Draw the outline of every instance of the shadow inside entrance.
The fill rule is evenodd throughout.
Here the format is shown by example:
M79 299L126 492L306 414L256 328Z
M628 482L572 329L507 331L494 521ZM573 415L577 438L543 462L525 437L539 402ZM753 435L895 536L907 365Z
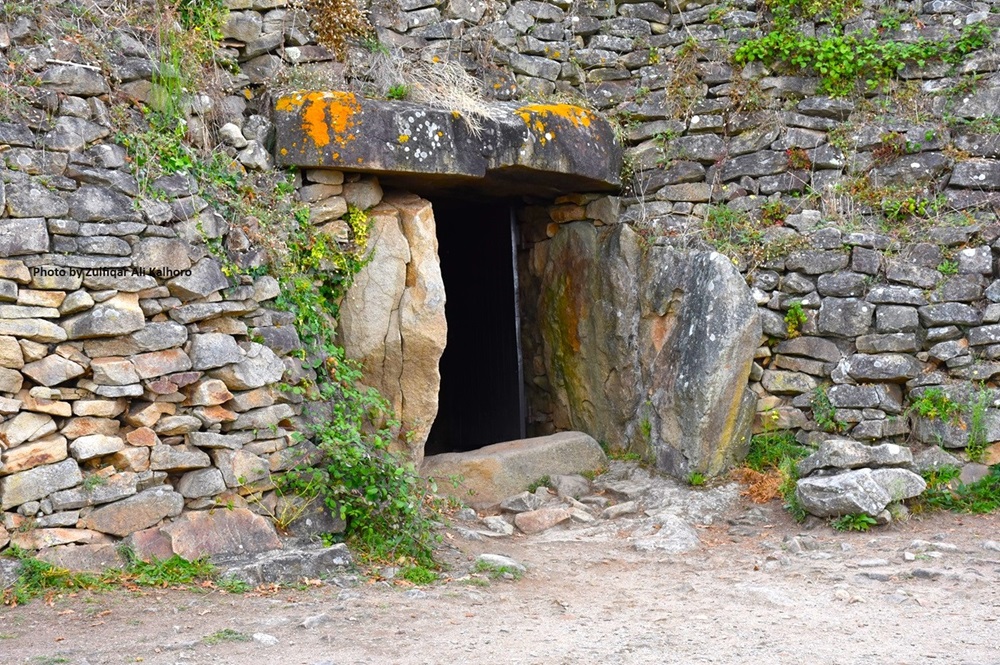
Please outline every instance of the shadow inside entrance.
M434 203L441 267L446 294L447 344L440 362L441 382L438 413L425 446L425 455L472 450L497 442L525 437L525 412L519 337L514 231L510 207L503 201L472 201Z

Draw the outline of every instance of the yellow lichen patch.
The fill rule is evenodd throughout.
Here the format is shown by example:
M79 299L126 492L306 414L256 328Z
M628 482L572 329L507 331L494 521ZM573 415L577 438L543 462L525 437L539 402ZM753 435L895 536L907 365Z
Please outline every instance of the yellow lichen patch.
M534 104L524 106L518 109L517 113L530 128L533 118L557 117L569 121L576 127L589 127L594 116L591 112L581 107L569 104Z
M303 133L319 148L324 148L332 142L342 146L355 139L356 135L347 131L359 124L355 117L361 110L361 104L352 92L318 92L294 93L280 98L276 104L276 111L301 114Z
M398 142L402 144L408 142L410 138L409 135L403 134L401 134L398 138Z
M282 112L296 112L301 108L305 100L304 96L300 93L295 93L283 96L278 99L275 106L276 110Z

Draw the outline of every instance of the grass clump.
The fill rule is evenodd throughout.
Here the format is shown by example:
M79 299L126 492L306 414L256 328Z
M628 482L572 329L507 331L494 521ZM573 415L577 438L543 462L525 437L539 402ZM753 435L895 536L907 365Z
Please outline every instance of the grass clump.
M137 558L129 551L125 549L125 557L128 562L126 568L121 574L120 580L140 586L168 588L212 581L216 575L216 568L205 558L189 561L176 554L166 559L161 560L154 558L148 561Z
M217 579L218 570L205 558L189 561L175 555L167 559L145 561L138 559L131 550L124 548L120 551L126 562L125 569L111 569L99 574L73 572L48 563L16 546L12 546L2 554L20 561L18 577L14 584L0 595L3 604L13 606L23 604L34 598L42 596L48 597L68 592L76 592L84 590L106 590L116 586L123 586L134 590L140 587L179 588L195 586L219 589L231 593L241 593L249 590L249 585L239 580L231 579Z
M18 577L12 586L4 590L1 597L4 605L15 606L23 604L34 598L90 589L102 589L108 586L101 576L85 573L75 573L48 563L32 556L26 551L16 546L12 545L3 555L17 559L20 563Z
M791 431L778 431L761 433L752 437L749 453L744 462L744 466L734 471L734 477L746 486L743 494L756 503L764 503L781 496L787 509L798 522L805 518L805 512L794 495L798 478L797 463L811 452L809 448L799 445Z
M398 575L399 578L416 585L427 585L435 582L438 578L438 574L434 571L423 566L413 565L402 569Z
M518 581L523 575L523 571L515 567L496 564L482 560L478 560L473 568L473 572L487 575L490 579L511 578Z
M706 478L704 474L697 472L693 472L688 475L687 480L688 484L693 487L697 487L704 486L706 482Z
M810 449L799 444L792 431L785 431L762 433L752 437L749 452L744 462L747 467L759 472L763 472L773 468L778 468L784 459L789 458L798 461L811 453Z
M229 628L225 628L203 638L202 642L207 645L212 646L223 643L230 642L247 642L252 640L251 636L246 634Z

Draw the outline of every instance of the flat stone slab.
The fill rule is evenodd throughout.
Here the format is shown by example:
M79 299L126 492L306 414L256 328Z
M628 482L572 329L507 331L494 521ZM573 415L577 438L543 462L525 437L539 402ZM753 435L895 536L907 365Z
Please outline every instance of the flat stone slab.
M341 169L404 176L392 184L407 185L419 174L418 182L483 188L495 193L529 193L544 195L572 191L608 191L620 188L623 151L606 119L584 108L566 104L490 104L484 107L484 117L470 120L481 128L474 132L469 119L457 111L405 102L366 99L347 92L299 92L280 97L276 103L275 119L277 130L276 157L279 165Z
M524 490L531 484L544 476L565 475L597 470L608 465L605 453L591 436L580 432L561 432L553 435L499 443L463 453L447 453L426 457L421 468L422 475L436 480L439 492L453 496L473 506L491 506ZM453 478L459 481L456 488Z

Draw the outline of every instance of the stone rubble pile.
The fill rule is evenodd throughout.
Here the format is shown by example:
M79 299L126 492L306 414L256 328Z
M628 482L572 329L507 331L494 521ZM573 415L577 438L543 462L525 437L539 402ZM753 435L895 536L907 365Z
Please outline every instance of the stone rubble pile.
M826 439L815 452L798 463L800 478L797 482L795 496L807 512L820 517L837 517L846 515L865 514L887 523L892 519L888 506L919 495L925 490L926 483L922 477L913 471L913 456L908 448L889 443L871 446L848 439Z
M517 533L536 536L542 542L603 542L627 537L632 547L639 551L682 552L697 548L701 542L695 529L696 525L712 525L737 503L739 490L735 483L695 491L676 480L645 469L635 463L611 461L606 472L591 480L577 474L549 476L548 485L507 497L482 517L470 508L460 512L455 528L458 534L470 540L502 539Z

